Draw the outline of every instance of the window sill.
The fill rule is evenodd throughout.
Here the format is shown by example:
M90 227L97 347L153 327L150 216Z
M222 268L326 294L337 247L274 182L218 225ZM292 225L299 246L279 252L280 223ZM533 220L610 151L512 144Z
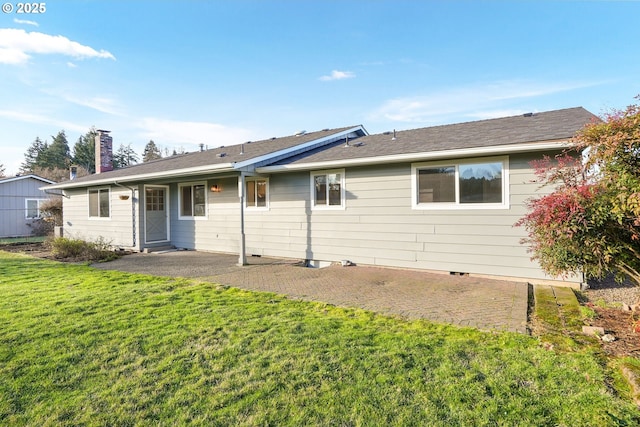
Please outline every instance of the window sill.
M413 210L433 210L437 211L452 210L460 210L464 211L469 210L506 210L510 209L510 206L506 204L490 204L488 203L484 204L480 203L476 204L449 204L451 203L443 204L438 204L434 203L432 204L417 204L412 207Z

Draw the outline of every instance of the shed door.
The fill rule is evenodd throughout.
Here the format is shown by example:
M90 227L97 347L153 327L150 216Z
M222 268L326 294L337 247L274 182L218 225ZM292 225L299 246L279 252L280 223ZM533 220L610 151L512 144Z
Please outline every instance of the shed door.
M146 242L168 241L168 234L167 187L145 187L145 222Z

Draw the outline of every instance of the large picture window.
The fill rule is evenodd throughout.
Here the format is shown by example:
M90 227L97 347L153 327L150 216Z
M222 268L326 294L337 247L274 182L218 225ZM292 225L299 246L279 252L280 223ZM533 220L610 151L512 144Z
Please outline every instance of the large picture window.
M206 187L205 183L196 183L194 184L184 184L179 186L180 204L180 218L202 218L206 217Z
M438 162L413 165L412 170L414 189L414 208L434 209L443 208L508 208L508 184L507 157L493 158L454 162Z
M107 188L103 188L99 189L88 189L89 201L89 218L110 218L110 190Z
M328 208L344 208L344 196L345 192L344 185L344 170L336 170L332 171L315 172L311 174L311 182L312 204L313 208Z
M246 180L246 206L249 208L268 208L268 180L264 178L252 178Z

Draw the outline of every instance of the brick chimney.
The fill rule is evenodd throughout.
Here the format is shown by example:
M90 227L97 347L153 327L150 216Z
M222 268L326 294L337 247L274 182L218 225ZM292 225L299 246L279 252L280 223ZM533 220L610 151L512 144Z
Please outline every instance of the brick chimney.
M95 138L95 161L96 173L106 172L113 170L113 152L112 137L109 135L110 131L104 130L97 130L97 134Z

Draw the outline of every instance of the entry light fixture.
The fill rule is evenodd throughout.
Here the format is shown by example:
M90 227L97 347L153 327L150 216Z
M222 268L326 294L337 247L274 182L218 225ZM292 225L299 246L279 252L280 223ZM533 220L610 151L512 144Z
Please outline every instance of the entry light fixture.
M210 187L210 191L215 193L220 192L222 191L222 187L218 184L214 184Z

